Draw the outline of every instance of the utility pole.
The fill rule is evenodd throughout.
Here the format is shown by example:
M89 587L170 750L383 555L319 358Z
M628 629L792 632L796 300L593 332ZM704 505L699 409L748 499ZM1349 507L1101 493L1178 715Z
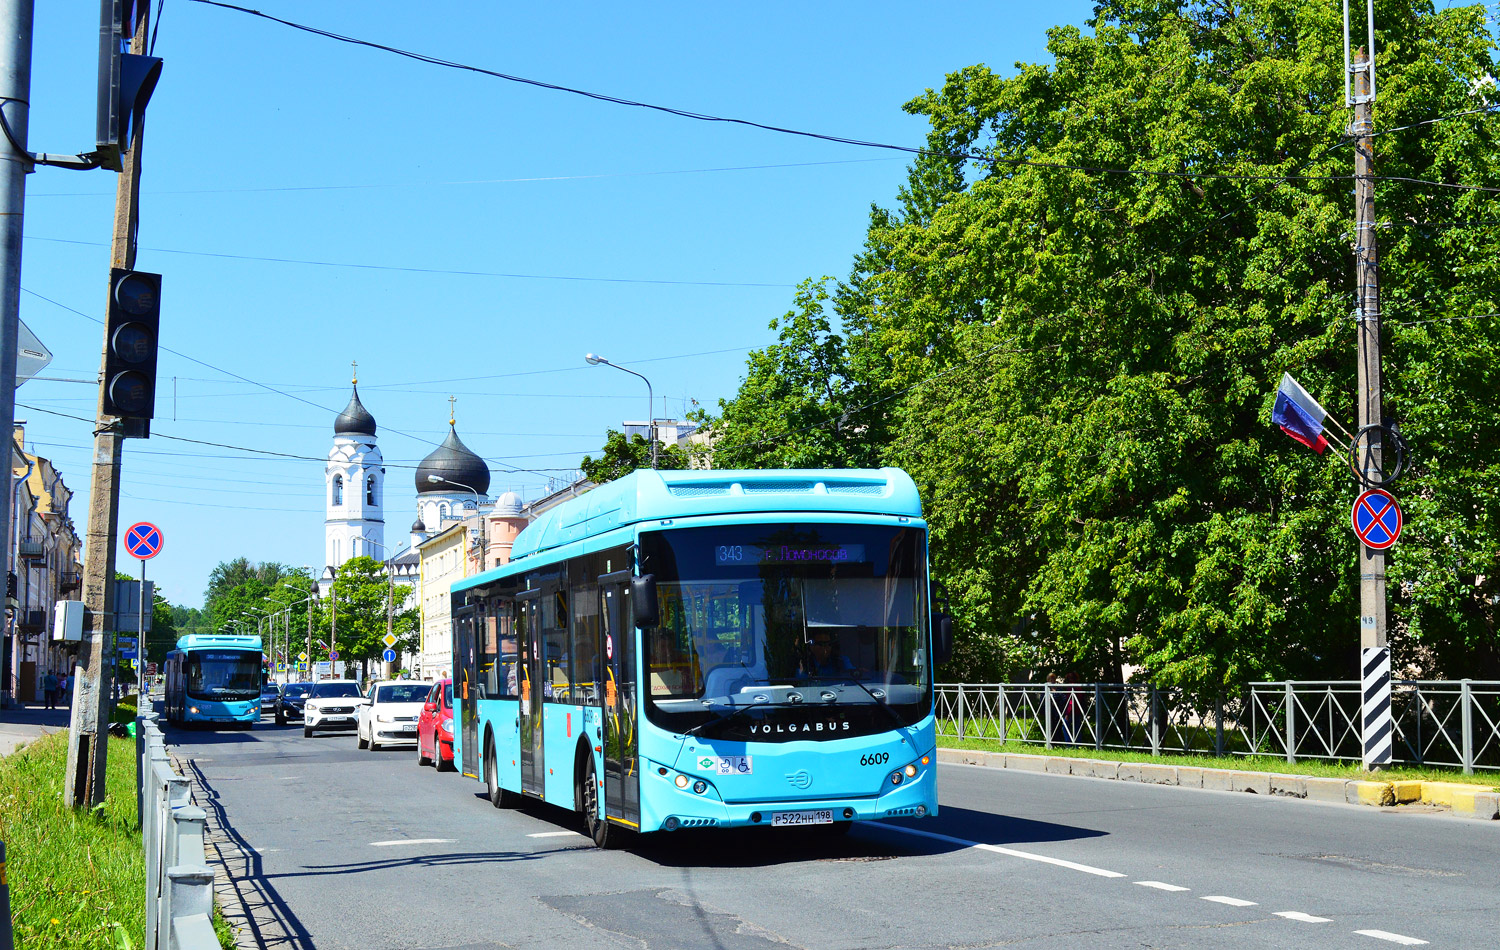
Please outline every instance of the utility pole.
M307 618L307 635L305 653L308 658L307 662L310 664L312 660L312 648L314 629L314 613L318 598L317 591L317 581L313 579L308 603ZM310 667L306 672L310 674Z
M10 538L12 516L15 379L18 348L20 276L21 272L25 178L32 165L27 152L34 0L3 0L0 4L0 98L0 105L16 145L0 136L0 258L0 359L0 420L6 444L3 469L6 476L4 502L0 507L0 539ZM5 573L13 570L13 545L4 543L0 566ZM9 668L4 671L8 683Z
M385 564L388 582L386 604L386 635L388 639L393 633L393 587L394 583L392 571L393 567L392 563L388 558ZM394 678L395 672L395 663L384 663L383 678L388 679Z
M83 661L74 694L64 795L65 802L74 807L93 807L104 800L112 666L115 655L108 629L113 620L114 598L115 549L118 532L119 482L124 434L115 418L104 415L104 362L110 347L107 328L101 361L101 384L96 423L84 565L85 637L80 653ZM130 145L122 158L122 169L118 177L111 261L113 268L134 270L143 129L143 117L132 124ZM147 53L147 4L139 4L130 51L138 56Z
M1354 119L1350 130L1355 152L1355 198L1356 332L1358 351L1357 437L1355 447L1358 469L1365 485L1380 485L1384 480L1381 389L1380 311L1373 150L1373 109L1375 82L1372 45L1356 49L1352 66ZM1363 764L1367 770L1390 765L1393 746L1390 660L1387 631L1386 553L1360 542L1360 636Z

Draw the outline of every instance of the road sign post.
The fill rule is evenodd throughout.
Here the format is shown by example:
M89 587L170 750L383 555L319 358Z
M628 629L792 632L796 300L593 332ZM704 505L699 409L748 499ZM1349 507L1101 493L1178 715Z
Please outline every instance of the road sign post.
M1390 764L1393 750L1393 724L1391 704L1391 664L1389 647L1381 636L1376 636L1374 645L1361 648L1362 724L1363 759L1366 769ZM1369 552L1383 552L1393 546L1399 538L1404 524L1404 516L1394 496L1381 488L1371 488L1358 495L1351 512L1351 522L1355 532L1364 547L1367 561ZM1376 622L1372 617L1361 621L1368 624Z
M144 620L146 593L146 561L160 553L164 542L163 534L157 526L148 522L139 522L129 527L124 534L124 542L128 553L140 561L140 586L138 591L137 632L139 639L138 651L131 656L147 657ZM139 715L147 711L142 698L146 696L145 685L145 666L138 663L136 667L137 675L137 707Z

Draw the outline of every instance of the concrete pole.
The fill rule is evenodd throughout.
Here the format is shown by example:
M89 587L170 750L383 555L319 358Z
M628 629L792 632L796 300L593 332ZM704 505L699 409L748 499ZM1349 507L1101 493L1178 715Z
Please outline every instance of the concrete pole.
M32 44L33 0L0 0L0 97L0 105L17 145L0 135L0 258L0 358L0 420L6 445L4 469L7 479L12 478L15 386L18 341L25 177L32 167L27 152ZM0 539L10 538L13 514L8 505L0 505ZM0 544L5 550L0 562L6 572L15 569L10 545ZM9 690L9 675L5 676L6 686Z
M100 395L98 404L84 564L85 638L80 651L82 661L74 696L63 800L73 807L93 807L104 800L111 680L115 655L108 628L113 621L120 471L123 441L118 420L103 414L103 365L109 342L106 336L102 346ZM118 177L111 259L112 268L134 269L143 129L143 121L132 124L131 140ZM138 8L131 53L146 53L148 26L144 4Z
M1373 149L1372 55L1361 47L1354 55L1354 120L1351 129L1355 151L1356 258L1358 426L1357 463L1367 483L1379 484L1384 478L1382 447L1382 386L1378 274ZM1359 542L1360 586L1360 617L1363 765L1368 770L1390 765L1393 748L1390 660L1387 635L1386 553Z

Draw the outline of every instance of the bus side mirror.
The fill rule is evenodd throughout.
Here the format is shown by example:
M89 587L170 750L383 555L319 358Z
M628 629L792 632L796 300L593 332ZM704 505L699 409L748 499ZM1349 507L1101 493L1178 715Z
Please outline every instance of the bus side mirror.
M945 664L951 660L953 644L952 618L943 613L935 618L936 622L934 630L933 651L934 666Z
M631 602L634 625L638 628L649 628L657 626L659 622L659 610L657 586L653 575L647 574L632 578Z

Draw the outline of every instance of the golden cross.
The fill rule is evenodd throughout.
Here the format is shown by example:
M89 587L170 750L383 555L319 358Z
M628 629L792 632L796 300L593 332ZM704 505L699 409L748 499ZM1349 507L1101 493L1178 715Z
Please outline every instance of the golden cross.
M456 425L456 419L454 407L457 398L450 396L448 401L450 402L450 426Z
M352 383L357 385L357 361L351 361L352 373L353 374Z

